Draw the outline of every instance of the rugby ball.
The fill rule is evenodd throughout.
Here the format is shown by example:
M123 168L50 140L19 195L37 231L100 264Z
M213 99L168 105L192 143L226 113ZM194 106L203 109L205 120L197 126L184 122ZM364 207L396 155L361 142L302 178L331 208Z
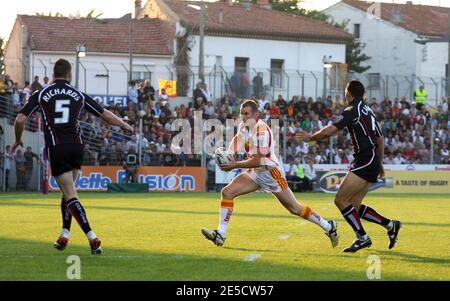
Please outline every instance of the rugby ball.
M233 161L233 157L232 154L228 153L225 149L224 147L220 147L215 150L215 160L218 165L227 164Z

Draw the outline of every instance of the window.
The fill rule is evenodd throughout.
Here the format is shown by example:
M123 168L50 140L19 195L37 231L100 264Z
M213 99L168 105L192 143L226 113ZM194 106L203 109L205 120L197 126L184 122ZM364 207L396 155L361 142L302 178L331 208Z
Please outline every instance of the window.
M369 73L368 75L369 83L367 89L369 90L373 90L380 89L380 73Z
M235 71L238 73L242 73L247 72L248 68L248 64L249 58L239 57L235 57Z
M132 78L134 81L138 82L143 81L147 79L151 81L151 72L145 72L137 71L133 71Z
M360 37L360 24L354 24L354 28L353 32L354 36L355 39L359 39Z
M221 56L216 56L216 58L215 63L216 67L222 67L223 61L223 57Z
M282 88L283 86L283 81L282 74L283 76L282 69L283 71L284 60L276 59L272 59L271 62L271 79L270 84L276 88Z

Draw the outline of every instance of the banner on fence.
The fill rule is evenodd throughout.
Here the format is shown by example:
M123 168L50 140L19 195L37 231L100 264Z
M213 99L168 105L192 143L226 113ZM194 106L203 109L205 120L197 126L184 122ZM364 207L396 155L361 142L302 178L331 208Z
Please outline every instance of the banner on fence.
M379 180L368 189L374 191L382 193L450 193L450 187L449 183L450 175L450 166L446 165L385 165L385 178ZM329 193L336 193L344 179L347 173L348 167L344 165L322 165L318 165L317 172L317 184L318 190Z
M203 168L199 167L139 167L137 174L138 182L148 184L149 191L158 192L205 192L205 172ZM109 183L122 183L125 178L125 170L120 166L83 166L75 182L76 189L79 191L106 191ZM54 177L50 176L49 183L49 189L54 191L59 189Z
M450 165L385 165L386 176L382 179L372 185L368 190L384 193L450 193ZM349 169L349 165L340 165L323 164L315 166L317 176L316 179L315 191L331 193L336 193L344 179ZM216 165L216 184L226 184L242 172L242 170L234 170L230 172L221 171Z
M161 90L164 89L166 94L169 98L173 98L177 97L176 86L176 81L174 80L158 80L158 86L159 94L161 94Z

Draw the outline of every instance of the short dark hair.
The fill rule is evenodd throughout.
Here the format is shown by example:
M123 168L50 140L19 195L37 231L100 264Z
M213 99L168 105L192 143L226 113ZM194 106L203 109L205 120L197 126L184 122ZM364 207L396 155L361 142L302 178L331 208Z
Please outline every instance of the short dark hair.
M258 105L254 100L250 99L246 99L246 101L245 99L241 105L241 109L245 107L249 107L251 108L253 113L258 111Z
M347 89L351 95L355 98L363 98L365 91L364 85L359 81L357 80L350 80L347 85Z
M57 78L63 78L67 76L70 73L72 68L70 62L64 59L59 59L55 64L53 69L54 75Z

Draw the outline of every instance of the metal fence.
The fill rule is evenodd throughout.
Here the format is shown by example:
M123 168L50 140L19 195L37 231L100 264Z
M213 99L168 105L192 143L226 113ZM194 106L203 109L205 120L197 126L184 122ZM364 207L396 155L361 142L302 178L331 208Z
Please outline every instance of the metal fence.
M380 101L385 97L392 99L406 97L407 101L412 101L415 90L422 84L428 93L428 104L436 107L444 101L449 94L446 89L450 78L440 78L398 75L390 75L375 73L365 73L361 74L343 73L336 69L316 71L304 70L257 68L251 68L241 69L233 67L215 66L205 66L204 79L213 98L220 98L226 93L243 97L265 94L268 100L275 99L280 95L289 100L294 96L300 96L311 97L315 100L331 95L332 97L339 95L343 96L346 83L352 79L358 79L365 85L368 99L375 98ZM198 66L184 67L175 67L167 66L171 79L176 79L183 82L179 95L192 96L192 92L200 81Z

